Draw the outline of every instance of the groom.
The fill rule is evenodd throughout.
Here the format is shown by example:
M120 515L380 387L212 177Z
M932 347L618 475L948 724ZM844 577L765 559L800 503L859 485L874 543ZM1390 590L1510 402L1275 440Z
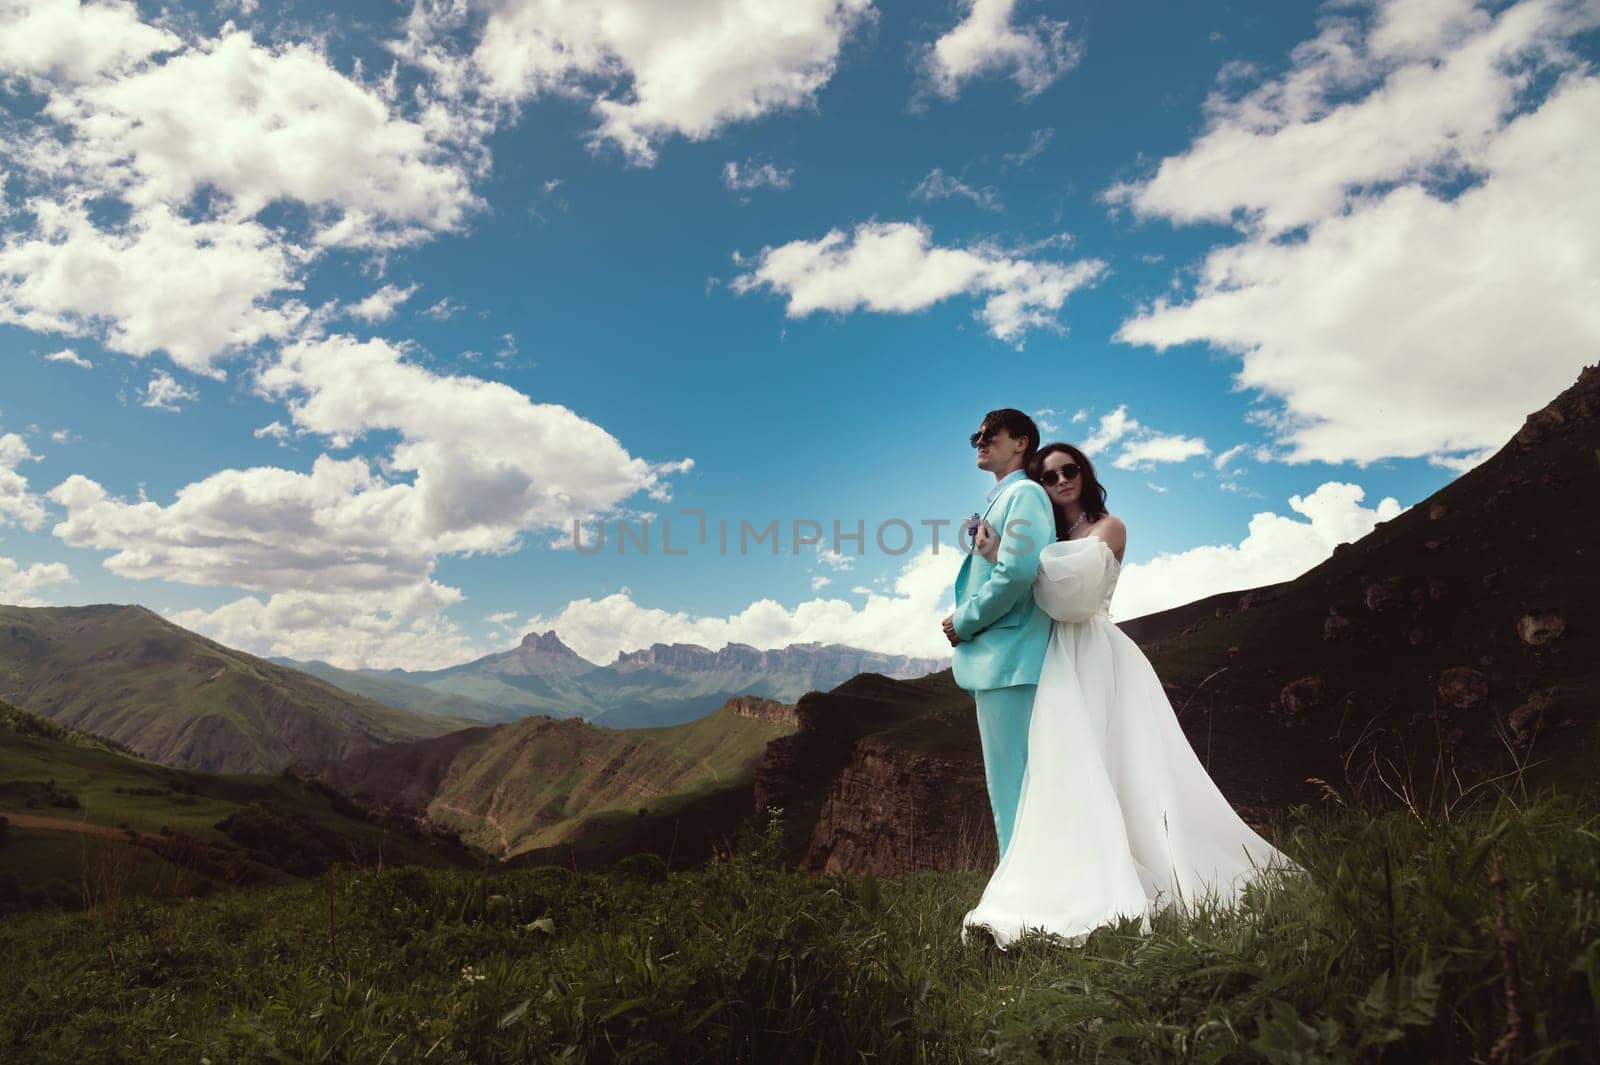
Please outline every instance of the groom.
M977 466L994 474L996 482L979 517L989 522L1001 539L994 563L962 543L967 552L955 579L955 612L943 621L944 633L953 647L953 676L958 685L973 692L1000 855L1004 855L1012 834L1028 752L1027 741L1033 699L1051 629L1051 618L1034 604L1032 586L1043 547L1054 540L1055 523L1051 504L1042 487L1022 472L1040 444L1039 432L1033 420L1021 411L1007 408L989 412L970 442L978 449Z

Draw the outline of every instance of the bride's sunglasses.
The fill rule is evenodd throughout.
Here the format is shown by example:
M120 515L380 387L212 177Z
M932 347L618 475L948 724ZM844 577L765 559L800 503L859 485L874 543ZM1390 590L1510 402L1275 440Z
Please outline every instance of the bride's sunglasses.
M1040 477L1040 481L1044 486L1049 487L1056 485L1058 481L1066 483L1076 479L1080 473L1080 466L1075 463L1068 462L1056 469L1043 471Z

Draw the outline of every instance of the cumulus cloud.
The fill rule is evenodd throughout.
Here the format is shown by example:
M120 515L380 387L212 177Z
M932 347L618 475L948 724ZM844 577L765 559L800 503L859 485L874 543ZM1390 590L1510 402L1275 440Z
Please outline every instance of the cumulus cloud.
M985 300L977 315L997 339L1020 344L1025 331L1035 328L1061 329L1057 315L1069 294L1099 279L1107 268L1098 258L1062 263L1014 257L993 245L981 244L966 248L934 246L931 231L925 224L868 222L858 225L851 234L837 228L816 241L799 240L760 251L751 270L732 281L733 290L742 294L764 286L787 297L787 316L800 318L817 311L847 312L863 309L887 313L913 313L960 294L972 295Z
M1203 439L1188 437L1176 434L1153 434L1127 444L1112 462L1115 468L1125 470L1148 469L1152 464L1182 462L1197 456L1208 454L1209 450Z
M309 472L271 467L221 470L179 489L171 503L120 500L90 478L73 474L47 495L67 512L52 532L70 546L109 551L105 567L120 576L268 592L268 599L251 596L192 619L209 635L247 633L251 624L304 616L319 620L301 636L277 632L271 639L319 651L343 618L375 643L386 633L404 639L448 632L441 612L461 594L432 580L440 555L510 551L530 531L551 531L602 514L640 491L666 498L668 476L689 469L689 460L655 465L630 455L611 434L562 406L536 403L508 386L468 376L442 376L415 364L383 341L337 336L289 345L257 377L261 392L286 403L294 431L344 449L372 433L396 440L378 460L317 455ZM269 426L261 435L283 436Z
M871 0L792 0L779 4L743 3L663 4L647 0L494 0L472 56L473 72L491 97L515 102L550 92L588 99L597 123L593 140L617 145L633 163L652 163L660 142L671 134L704 141L732 122L753 119L773 111L812 105L819 90L832 78L844 40L871 15Z
M371 323L383 321L391 317L399 306L415 294L418 288L415 284L402 288L393 284L386 284L349 307L347 312L352 316Z
M984 210L1003 210L997 190L991 186L975 187L957 178L947 174L941 168L935 167L913 189L911 194L913 198L928 202L951 198L966 198Z
M8 30L0 39L0 73L38 81L81 84L121 73L153 54L178 48L180 41L174 34L141 22L134 3L105 0L81 4L74 0L0 0L0 21Z
M37 563L24 568L11 558L0 556L0 603L14 606L33 607L49 605L48 601L39 597L36 592L51 585L67 582L73 579L68 567L61 563Z
M158 370L153 375L143 390L142 406L159 410L172 411L180 410L182 404L198 399L198 392L179 383L170 373Z
M937 553L930 548L909 559L887 593L859 587L854 593L866 596L863 602L821 598L803 601L791 608L771 599L760 599L727 616L699 615L641 605L625 590L599 599L575 599L554 615L533 617L524 622L523 631L554 629L564 642L586 658L604 664L620 654L659 642L687 642L718 649L733 641L767 649L799 642L839 643L884 653L946 658L951 650L938 625L953 605L953 581L961 554L948 548Z
M1210 103L1207 130L1182 153L1162 161L1150 177L1110 189L1111 202L1178 223L1232 221L1241 238L1208 253L1191 294L1158 300L1122 324L1117 339L1160 349L1205 342L1239 357L1238 384L1282 402L1281 416L1269 422L1284 460L1369 463L1387 457L1423 457L1450 468L1471 464L1510 435L1525 415L1568 386L1600 342L1600 303L1592 295L1600 269L1600 192L1592 178L1600 163L1592 116L1600 111L1600 79L1570 44L1600 23L1594 4L1527 0L1507 6L1391 0L1376 4L1370 18L1329 18L1316 38L1295 49L1289 71L1236 97L1219 94Z
M13 234L0 244L0 320L38 331L85 335L105 329L104 342L113 349L138 357L165 350L175 362L199 373L213 372L212 361L230 350L286 335L305 315L304 305L294 301L273 306L268 298L277 291L298 288L297 250L256 222L191 222L160 205L134 214L124 225L98 228L82 204L41 199L28 203L37 220L31 231Z
M1125 403L1101 416L1087 438L1079 445L1082 451L1092 458L1098 458L1119 443L1121 447L1111 461L1115 468L1125 470L1145 470L1157 463L1177 463L1211 452L1202 438L1159 432L1143 424L1129 414ZM1071 418L1074 423L1087 421L1087 411L1080 410Z
M1338 543L1355 541L1372 531L1377 522L1390 520L1404 511L1395 498L1387 496L1372 509L1361 505L1366 491L1356 484L1328 481L1306 496L1292 495L1287 503L1303 520L1267 511L1257 512L1249 522L1247 535L1237 544L1202 545L1181 552L1161 554L1147 562L1130 562L1123 568L1111 608L1116 619L1128 619L1182 605L1210 595L1293 579L1328 558Z
M120 195L137 208L185 203L201 188L220 193L219 218L235 221L252 218L273 202L290 201L305 205L317 217L316 244L395 246L459 227L477 201L470 188L470 157L460 149L471 133L437 110L412 119L399 115L380 91L338 72L319 48L301 41L271 48L257 43L248 32L234 31L214 40L200 39L169 59L81 85L57 88L45 109L56 133L33 144L33 163Z
M264 599L247 595L213 610L193 609L168 613L172 621L233 647L259 655L325 661L342 668L444 668L482 655L483 651L443 611L461 598L458 591L427 582L393 595L303 592L276 593Z
M481 112L442 104L425 86L402 95L391 78L370 82L337 70L319 43L288 40L266 45L228 24L217 38L178 34L141 22L133 3L0 0L0 20L9 30L0 44L0 76L22 81L42 102L8 126L0 146L13 167L8 176L19 191L25 223L0 239L0 320L38 331L97 337L113 350L137 356L165 350L181 367L218 376L216 360L263 340L281 340L308 318L295 298L305 267L331 246L384 251L460 229L480 203L470 182L488 166L482 140L489 127ZM358 303L357 316L380 313L393 291ZM264 211L283 204L297 208L264 224Z
M1082 59L1082 45L1068 36L1068 22L1041 17L1021 25L1015 20L1017 0L963 0L967 16L935 41L924 57L923 72L932 91L945 98L956 98L965 83L987 73L1009 71L1025 97L1036 96Z
M33 454L22 437L14 433L0 434L0 526L16 525L28 530L39 529L45 518L45 512L39 497L30 491L27 478L16 469L24 462L37 460L39 456Z
M46 361L63 363L83 369L93 369L93 363L71 348L66 348L44 355Z

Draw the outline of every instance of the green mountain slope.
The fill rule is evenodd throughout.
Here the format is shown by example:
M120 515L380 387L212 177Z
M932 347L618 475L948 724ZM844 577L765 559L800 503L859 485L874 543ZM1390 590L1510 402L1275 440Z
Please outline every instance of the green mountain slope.
M59 723L108 737L157 762L212 772L275 772L297 761L339 756L385 742L440 734L465 723L403 711L346 692L319 679L231 649L182 628L139 606L104 605L72 608L27 608L0 606L0 698Z
M728 788L743 789L742 807L748 811L750 781L769 741L795 729L787 707L748 699L735 701L693 723L653 729L613 730L576 720L535 717L505 725L467 729L436 739L389 744L320 768L321 775L333 786L360 799L424 812L429 820L456 830L467 840L504 857L563 841L586 819L605 814L636 818L640 808L659 806L669 797L687 798Z
M131 754L113 742L61 726L0 701L0 814L9 825L0 845L0 907L18 902L17 894L46 889L69 894L58 902L86 901L83 893L188 893L202 886L282 881L319 872L334 860L439 866L471 864L474 856L452 839L420 833L409 821L375 818L317 781L286 775L214 775L160 765Z

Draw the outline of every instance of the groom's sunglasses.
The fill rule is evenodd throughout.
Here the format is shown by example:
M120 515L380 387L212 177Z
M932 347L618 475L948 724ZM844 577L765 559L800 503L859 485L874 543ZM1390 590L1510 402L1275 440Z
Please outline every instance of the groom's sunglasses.
M1079 464L1069 462L1053 470L1044 470L1039 479L1043 485L1048 487L1053 486L1059 481L1064 483L1069 482L1077 478L1081 471Z
M976 448L983 444L990 443L1003 430L999 428L991 428L972 433L968 441L972 447Z

